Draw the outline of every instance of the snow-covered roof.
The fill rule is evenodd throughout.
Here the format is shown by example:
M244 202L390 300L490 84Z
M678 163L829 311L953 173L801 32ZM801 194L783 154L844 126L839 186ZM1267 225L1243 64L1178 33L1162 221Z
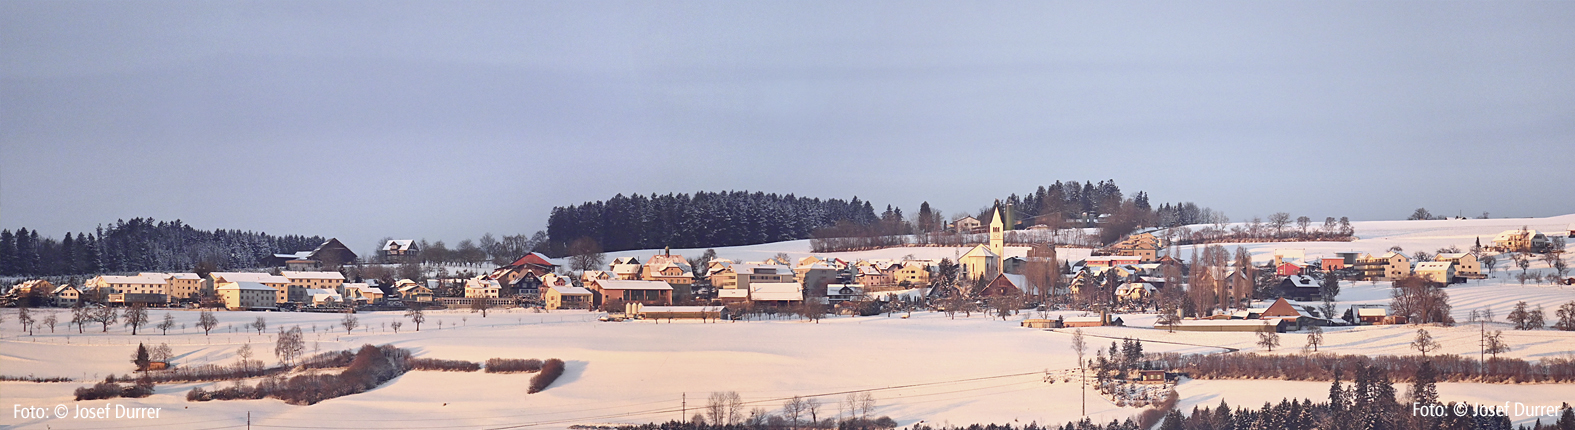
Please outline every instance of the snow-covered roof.
M554 286L549 288L561 295L591 295L592 293L588 290L582 287L566 286Z
M1464 252L1457 253L1441 253L1436 255L1434 260L1455 260L1463 258L1471 254Z
M153 276L168 279L193 280L198 280L202 279L196 273L172 273L150 272L144 272L137 275L138 276Z
M855 295L861 294L864 290L864 286L861 284L828 284L826 294L827 296L842 295L840 291L844 288L850 288L853 290L852 294Z
M730 298L747 299L748 297L749 291L745 289L721 289L717 291L717 298Z
M613 264L611 267L613 273L622 274L639 274L643 266L644 265L637 263L623 263L621 264Z
M1420 271L1446 271L1455 263L1451 262L1439 262L1435 261L1433 262L1423 262L1417 264L1415 270Z
M1359 317L1382 317L1387 316L1387 309L1383 308L1358 308L1355 314Z
M55 288L51 293L52 294L56 295L60 294L66 290L70 289L71 291L76 289L69 285L62 285Z
M286 284L291 283L289 279L282 276L273 275L268 273L250 272L211 272L210 277L216 280L221 279L231 282L240 282L277 283Z
M383 294L382 290L365 283L347 283L342 285L349 291L357 291L363 294Z
M467 280L465 289L498 289L502 287L496 280L486 279L475 278Z
M657 281L631 280L599 280L595 282L601 289L618 290L672 290L671 286L665 282Z
M1284 278L1291 282L1294 287L1303 288L1315 288L1319 286L1316 278L1308 275L1295 275Z
M107 275L99 277L105 282L111 284L167 284L167 278L160 273L151 273L149 274L141 274L134 276L119 276Z
M418 289L424 289L425 287L421 285L417 284L410 284L403 287L398 288L397 291L402 292L407 292Z
M1250 326L1277 325L1283 320L1278 318L1272 318L1270 319L1244 319L1222 320L1182 320L1177 326Z
M314 279L337 280L345 280L344 276L340 273L335 271L281 271L282 276L291 280L298 279Z
M750 283L750 298L754 301L799 301L803 300L803 289L802 285L795 282L790 282L786 283Z
M1028 288L1028 283L1026 275L1003 273L999 275L1004 278L1013 285L1021 289L1025 289Z
M788 275L792 275L793 271L784 265L768 264L735 264L731 266L735 273L744 274L765 274Z
M415 242L412 240L388 240L383 249L387 251L408 251Z
M258 290L275 291L275 289L257 282L247 281L235 281L231 282L220 283L216 290Z

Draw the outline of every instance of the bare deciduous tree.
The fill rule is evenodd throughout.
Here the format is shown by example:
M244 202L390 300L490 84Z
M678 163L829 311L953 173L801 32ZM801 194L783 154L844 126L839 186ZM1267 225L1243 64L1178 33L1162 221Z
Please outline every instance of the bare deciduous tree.
M174 317L170 313L166 312L163 317L161 322L155 327L160 329L164 335L167 335L167 331L172 328L176 325Z
M570 255L570 265L571 269L578 271L594 270L599 268L604 264L605 255L601 247L595 240L588 237L582 237L573 241L568 248L568 252Z
M1430 334L1424 329L1419 329L1411 345L1413 349L1417 349L1425 357L1430 352L1438 350L1442 345L1435 341Z
M1307 338L1307 342L1303 352L1316 353L1318 348L1323 342L1323 331L1321 326L1314 325L1309 328Z
M340 324L347 330L347 334L351 333L355 328L359 327L358 319L354 314L350 313L345 313L344 317L341 319Z
M1257 335L1259 339L1257 343L1258 346L1266 348L1270 352L1280 343L1277 331L1265 321L1263 324L1265 326L1263 330L1259 331Z
M139 303L133 305L126 310L124 315L125 319L125 325L132 329L132 335L136 335L139 328L145 325L149 322L149 317L145 305Z
M275 353L282 363L290 364L303 353L305 348L303 335L299 326L295 326L288 330L281 328L277 336Z
M418 308L412 308L406 311L404 316L411 319L411 320L416 326L416 331L419 332L420 326L425 320L424 312Z
M267 324L265 318L258 316L254 322L250 324L250 327L257 330L258 334L262 334L267 328Z
M216 328L219 323L212 311L204 310L200 312L199 319L197 326L203 329L206 335L210 334L212 329Z
M119 318L119 312L114 308L109 306L105 306L93 313L93 320L98 323L102 324L102 332L107 332L108 326L115 324Z

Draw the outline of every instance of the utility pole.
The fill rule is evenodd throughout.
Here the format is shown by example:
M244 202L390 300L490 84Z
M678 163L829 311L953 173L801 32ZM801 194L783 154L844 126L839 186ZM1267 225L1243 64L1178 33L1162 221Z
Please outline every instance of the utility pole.
M1479 348L1479 378L1484 373L1485 369L1484 363L1483 361L1485 357L1485 321L1480 321Z
M681 399L681 413L680 422L687 423L687 409L686 392L683 392Z
M251 415L249 411L247 413L247 430L251 430Z
M1082 387L1082 415L1086 417L1086 367L1080 362L1080 369L1082 373L1082 377L1080 378Z

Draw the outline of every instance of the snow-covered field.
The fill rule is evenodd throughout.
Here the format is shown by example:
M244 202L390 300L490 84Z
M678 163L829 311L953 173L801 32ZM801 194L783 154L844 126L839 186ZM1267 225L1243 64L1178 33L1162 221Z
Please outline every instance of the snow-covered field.
M595 322L596 313L496 311L487 317L465 311L432 312L419 332L397 312L358 314L363 327L350 334L334 329L340 314L219 312L221 328L206 336L194 328L197 312L171 311L183 328L164 336L146 326L137 337L117 325L104 335L91 325L85 335L63 325L29 336L18 332L14 310L0 324L0 375L79 378L71 383L0 382L0 402L50 409L62 404L73 409L72 390L108 375L131 373L129 358L137 343L170 343L179 365L235 362L237 349L248 342L271 365L272 335L247 334L242 326L265 316L271 334L279 327L300 325L306 333L308 350L332 350L387 343L415 350L418 356L479 361L491 358L559 358L568 362L567 373L543 393L525 394L529 374L411 372L372 391L307 406L291 406L276 400L185 402L184 393L194 387L225 387L232 383L168 384L149 398L80 402L80 406L162 407L160 418L135 420L31 419L0 413L0 427L60 429L126 427L205 429L244 426L249 412L254 428L488 428L493 427L564 428L573 424L664 421L694 414L712 391L737 391L747 404L774 412L791 396L821 396L820 416L836 416L842 393L868 389L877 400L876 415L889 415L900 423L1063 422L1079 419L1080 392L1075 383L1045 383L1045 371L1075 367L1067 333L1018 328L1016 320L920 313L911 317L832 317L817 323L794 320L725 323ZM1306 248L1308 255L1349 250L1379 252L1398 244L1409 251L1471 245L1475 239L1525 225L1553 232L1575 220L1575 215L1528 220L1353 222L1361 239L1350 243L1244 244L1263 259L1276 248ZM1517 300L1543 306L1551 319L1556 306L1575 299L1575 288L1547 285L1523 285L1501 276L1449 288L1456 319L1464 320L1469 311L1491 306L1501 321ZM1322 400L1328 383L1279 381L1212 381L1181 383L1182 408L1220 403L1253 407L1288 395ZM1122 315L1131 327L1086 329L1090 335L1137 338L1194 345L1147 342L1144 350L1205 353L1228 347L1257 352L1253 335L1241 333L1170 333L1152 328L1153 315ZM1442 399L1489 403L1555 404L1575 398L1573 385L1445 384L1438 388ZM1322 350L1350 354L1408 354L1416 326L1368 327L1329 329ZM1534 359L1575 354L1575 332L1505 330L1511 357ZM809 255L807 240L717 249L721 257L749 261L787 251L793 258ZM917 247L819 255L845 258L950 258L966 250ZM1441 353L1475 354L1477 326L1427 328L1445 344ZM1340 303L1386 303L1387 286L1366 282L1346 285ZM1087 411L1097 421L1125 419L1140 409L1118 407L1096 395L1089 395ZM1295 353L1304 341L1299 334L1284 334L1278 353ZM1080 258L1087 250L1063 250L1061 258ZM610 253L609 258L626 255L649 256L656 251ZM386 327L392 321L406 321L397 335ZM704 250L674 250L689 257ZM1091 345L1107 345L1108 339L1094 338ZM1531 270L1549 270L1539 260Z

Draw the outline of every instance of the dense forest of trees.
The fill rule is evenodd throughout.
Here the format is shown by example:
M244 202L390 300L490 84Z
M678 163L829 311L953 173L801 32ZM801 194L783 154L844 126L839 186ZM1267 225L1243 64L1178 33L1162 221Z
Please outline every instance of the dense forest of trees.
M576 206L554 207L548 221L548 255L561 256L571 242L582 237L592 238L606 251L664 248L696 248L744 245L809 238L814 230L844 221L856 225L872 225L878 221L873 205L856 197L851 200L812 198L744 191L684 194L616 196L606 201L587 202Z
M813 198L743 191L656 195L619 195L607 200L553 208L548 223L549 242L541 248L551 255L563 255L569 243L584 236L593 239L606 251L637 249L722 247L812 238L828 243L827 250L901 245L908 242L888 236L941 232L949 219L925 202L912 216L904 215L901 207L886 206L881 212L869 201ZM998 201L1012 206L1025 227L1041 223L1054 228L1083 227L1089 219L1101 219L1110 240L1142 226L1195 224L1212 221L1224 216L1189 202L1151 207L1146 193L1140 191L1128 199L1113 181L1087 182L1057 182L1021 196L1014 194ZM977 216L987 216L988 207Z
M119 220L113 224L99 227L93 232L66 233L60 240L24 228L0 231L0 276L55 276L144 271L189 271L200 262L211 263L215 269L262 267L271 254L313 249L325 241L323 237L293 235L275 236L260 232L233 230L200 230L178 221L160 221L144 218L135 218L129 221Z

